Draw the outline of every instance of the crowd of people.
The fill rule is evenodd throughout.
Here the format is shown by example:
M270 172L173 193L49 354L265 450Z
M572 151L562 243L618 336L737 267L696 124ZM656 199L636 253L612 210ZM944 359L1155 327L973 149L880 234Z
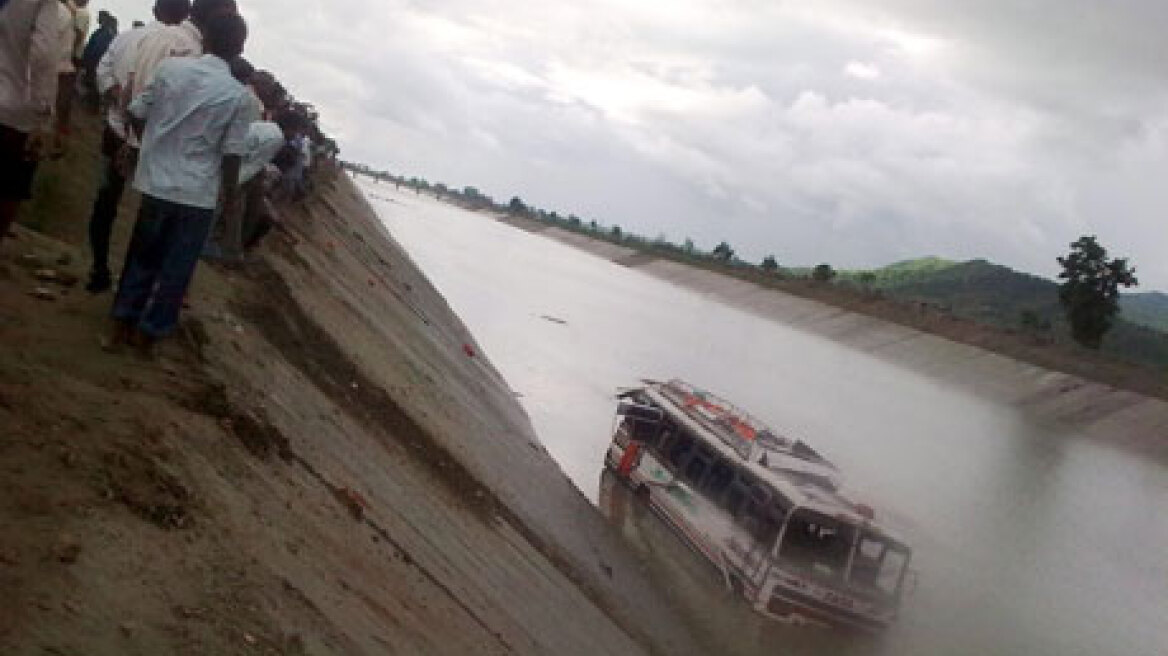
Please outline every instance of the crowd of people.
M112 290L115 280L110 264L110 238L128 182L141 195L140 208L114 294L110 348L129 344L145 351L176 328L188 285L201 258L239 262L279 221L278 206L309 194L313 156L336 161L336 144L320 132L313 107L293 99L270 71L258 70L242 56L249 31L235 0L155 0L152 21L120 32L117 18L103 10L98 13L97 28L90 34L89 0L0 0L0 242L6 237L23 201L31 197L38 164L43 158L59 157L70 145L74 98L103 115L98 182L88 228L91 263L86 290L95 295Z

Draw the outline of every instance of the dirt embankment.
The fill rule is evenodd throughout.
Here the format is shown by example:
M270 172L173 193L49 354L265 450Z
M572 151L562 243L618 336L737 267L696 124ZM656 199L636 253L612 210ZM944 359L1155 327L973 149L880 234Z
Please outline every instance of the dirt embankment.
M957 384L994 401L1012 405L1041 421L1114 443L1141 454L1168 461L1168 376L1066 346L1036 343L1031 339L896 301L868 298L824 285L790 282L790 289L776 289L709 270L647 255L629 248L525 218L491 213L494 219L586 251L620 265L633 268L762 317L790 325L927 374L936 379Z
M182 330L151 361L98 349L110 297L89 297L73 279L84 273L84 207L94 152L86 145L44 173L61 197L35 207L15 239L0 246L0 556L0 652L7 654L293 654L688 653L701 651L598 514L545 453L507 386L439 295L389 236L347 178L333 178L307 206L290 210L291 235L272 235L258 260L240 269L200 268ZM114 254L124 249L133 208L127 203L115 239Z

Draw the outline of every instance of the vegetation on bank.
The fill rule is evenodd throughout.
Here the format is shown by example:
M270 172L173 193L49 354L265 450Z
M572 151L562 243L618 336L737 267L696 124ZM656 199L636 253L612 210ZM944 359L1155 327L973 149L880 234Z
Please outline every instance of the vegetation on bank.
M677 244L661 236L651 239L618 226L537 208L516 197L500 203L473 187L456 188L414 177L397 176L352 163L344 165L351 171L421 193L426 193L467 209L496 212L512 219L549 225L631 249L643 255L707 269L763 286L844 305L857 310L876 302L901 304L906 315L972 322L1028 341L1038 348L1046 345L1079 346L1099 351L1110 358L1164 372L1168 367L1168 295L1158 293L1118 295L1118 291L1101 301L1090 295L1079 299L1082 304L1101 303L1086 313L1105 326L1101 334L1077 340L1069 317L1075 314L1074 308L1060 304L1060 284L981 259L961 262L932 257L909 260L870 270L838 270L827 262L811 266L789 266L770 253L757 263L741 260L732 245L724 241L705 251L688 238ZM1117 286L1130 276L1126 262L1121 260L1120 274ZM1106 254L1093 253L1101 261Z

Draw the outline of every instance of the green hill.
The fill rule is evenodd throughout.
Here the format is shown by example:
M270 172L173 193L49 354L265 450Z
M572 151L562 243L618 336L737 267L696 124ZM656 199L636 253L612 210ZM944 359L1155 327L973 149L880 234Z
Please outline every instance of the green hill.
M1160 292L1149 292L1151 293L1132 294L1124 295L1121 299L1121 311L1126 319L1138 324L1164 331L1168 331L1168 295Z
M900 262L869 272L845 272L839 278L852 284L865 284L891 297L930 304L940 311L1003 328L1028 332L1060 342L1070 342L1069 332L1058 299L1058 287L1055 282L983 260L956 263L934 257ZM1124 295L1121 305L1121 315L1105 341L1103 350L1125 360L1162 368L1168 365L1168 295L1157 293Z

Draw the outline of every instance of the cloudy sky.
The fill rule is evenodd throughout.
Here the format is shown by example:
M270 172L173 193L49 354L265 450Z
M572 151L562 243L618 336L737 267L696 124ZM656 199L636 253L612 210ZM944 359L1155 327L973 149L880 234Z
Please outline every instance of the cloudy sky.
M240 0L252 28L249 57L280 75L298 96L316 102L347 158L449 184L475 186L501 200L517 194L531 204L678 241L690 236L705 249L725 238L748 260L774 253L782 264L880 265L911 257L986 258L1047 276L1056 273L1054 259L1080 234L1095 233L1114 254L1132 257L1146 289L1168 290L1168 37L1168 3L1163 0L977 0L818 0L814 3L740 0L506 0ZM143 14L149 0L93 1L125 18Z

